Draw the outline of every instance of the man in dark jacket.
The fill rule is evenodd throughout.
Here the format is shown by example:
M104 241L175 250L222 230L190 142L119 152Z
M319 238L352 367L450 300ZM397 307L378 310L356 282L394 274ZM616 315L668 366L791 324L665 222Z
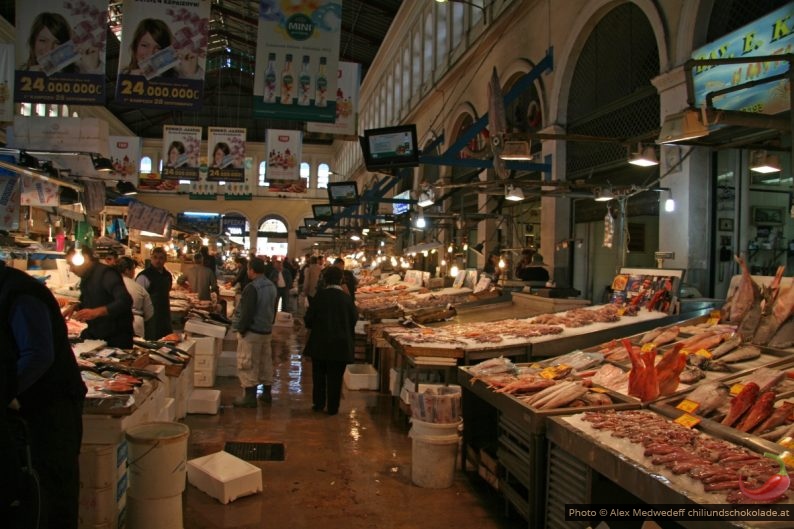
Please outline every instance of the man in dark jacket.
M321 411L327 406L328 415L338 414L344 373L346 365L354 361L354 336L357 312L352 300L342 289L343 272L337 267L328 267L324 273L327 287L317 292L304 317L305 324L311 331L306 348L306 354L312 358L313 410Z
M357 287L358 281L352 271L345 269L345 263L343 258L336 258L334 261L333 266L337 267L343 271L343 277L342 286L343 290L350 295L355 304L355 294Z
M72 351L65 322L55 298L45 286L25 273L8 267L0 260L0 350L0 419L10 422L0 422L0 445L8 445L8 438L2 435L15 428L14 416L20 417L27 425L29 445L34 468L38 476L41 490L40 505L41 522L38 527L74 529L78 524L79 467L78 460L82 436L82 406L86 391ZM15 452L4 450L0 456L1 461L0 512L5 527L36 527L30 520L21 519L20 512L34 512L39 506L23 485L12 491L18 497L9 498L7 486L12 483L13 470L9 475L6 463ZM20 502L17 507L10 507L9 499L16 499Z
M274 306L278 308L279 298L281 301L281 312L288 312L289 296L289 291L292 285L293 277L289 268L285 266L281 260L273 260L273 268L271 272L269 278L277 287L277 294Z
M145 323L145 339L150 340L157 340L173 332L171 317L169 296L173 281L172 274L164 267L168 256L162 247L155 247L152 251L150 257L150 266L137 275L136 281L149 292L154 309L154 316Z
M121 276L117 270L95 260L93 253L88 247L80 250L70 250L67 254L67 260L70 264L71 271L81 278L80 287L80 303L70 315L73 319L86 322L88 327L81 333L81 338L103 340L111 347L131 349L133 345L133 324L132 299L128 292Z

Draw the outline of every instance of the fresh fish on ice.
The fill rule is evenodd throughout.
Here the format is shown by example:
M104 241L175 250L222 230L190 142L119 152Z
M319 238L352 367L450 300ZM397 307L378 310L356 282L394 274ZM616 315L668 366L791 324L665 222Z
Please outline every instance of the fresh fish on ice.
M761 357L761 350L757 347L750 345L740 348L721 357L720 361L724 363L734 363L746 361Z

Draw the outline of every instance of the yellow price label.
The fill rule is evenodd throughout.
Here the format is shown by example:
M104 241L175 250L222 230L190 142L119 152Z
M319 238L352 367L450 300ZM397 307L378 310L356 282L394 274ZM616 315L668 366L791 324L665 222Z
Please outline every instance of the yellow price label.
M641 348L641 352L647 352L655 350L656 346L652 343L645 343Z
M707 323L708 326L714 326L718 324L720 320L720 318L709 318L706 323Z
M684 413L673 421L676 423L687 428L692 428L701 422L701 418L688 414L690 413Z
M596 393L608 393L608 391L606 388L596 387L590 387L589 390Z
M712 353L706 349L699 349L693 354L700 356L710 359L712 358Z
M624 307L620 307L619 309L618 307L617 314L619 316L623 316L625 313L626 308Z
M788 449L794 450L794 439L790 436L788 436L783 439L779 440L777 443ZM789 453L791 452L786 452L790 456L794 456L794 454Z
M789 468L794 468L794 453L790 452L791 451L787 451L782 454L780 454L781 459L784 461L785 465ZM792 446L789 448L794 449L794 446ZM792 445L794 445L794 444L793 442Z
M730 394L733 396L737 395L740 393L744 386L745 385L741 383L737 383L733 385L732 385L730 389Z
M693 413L700 407L700 403L687 399L683 399L676 407L676 408L688 413Z
M721 318L721 314L722 315L720 310L712 310L709 315L709 318L715 318L719 320Z

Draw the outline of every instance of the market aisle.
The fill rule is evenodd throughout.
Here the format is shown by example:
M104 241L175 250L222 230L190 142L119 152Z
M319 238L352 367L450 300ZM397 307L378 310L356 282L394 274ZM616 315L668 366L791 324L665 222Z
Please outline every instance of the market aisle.
M189 415L185 422L191 429L188 457L194 458L221 450L227 441L284 443L284 461L252 462L262 468L264 492L237 500L225 506L189 484L184 497L184 529L250 528L308 529L323 528L360 529L476 527L480 529L500 529L526 526L521 520L504 518L502 500L482 482L470 479L458 471L452 487L440 490L419 488L411 483L411 441L407 434L407 425L392 417L391 397L372 391L344 391L340 414L333 417L311 411L311 380L310 363L301 359L302 333L290 330L273 336L277 378L273 390L274 402L268 406L260 403L257 410L232 408L231 400L240 394L237 378L219 377L216 387L222 390L221 412L216 416Z

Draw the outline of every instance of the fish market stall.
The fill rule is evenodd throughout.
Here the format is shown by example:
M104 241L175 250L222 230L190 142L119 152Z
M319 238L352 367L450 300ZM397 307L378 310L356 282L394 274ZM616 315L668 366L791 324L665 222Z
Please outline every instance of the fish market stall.
M580 352L564 360L565 366L552 361L532 365L520 364L514 365L505 359L491 359L474 366L459 367L458 379L463 391L463 414L464 424L462 457L463 469L472 464L477 472L496 487L509 503L527 522L530 528L543 528L543 510L546 467L546 442L545 437L546 419L552 416L576 413L583 410L634 409L641 405L638 400L596 386L578 377L577 373L600 361L597 355Z
M606 505L620 503L641 505L674 504L685 506L738 503L774 503L778 505L794 505L791 491L779 493L772 499L752 500L738 487L739 471L748 479L744 487L754 489L766 482L779 471L780 465L757 452L711 434L679 424L652 411L644 410L630 410L613 412L587 412L548 419L546 435L549 441L546 512L545 528L554 529L595 526L599 518L580 522L566 521L564 515L565 504ZM680 526L690 528L763 527L792 527L789 519L777 522L731 522L723 520L697 521L675 520Z

